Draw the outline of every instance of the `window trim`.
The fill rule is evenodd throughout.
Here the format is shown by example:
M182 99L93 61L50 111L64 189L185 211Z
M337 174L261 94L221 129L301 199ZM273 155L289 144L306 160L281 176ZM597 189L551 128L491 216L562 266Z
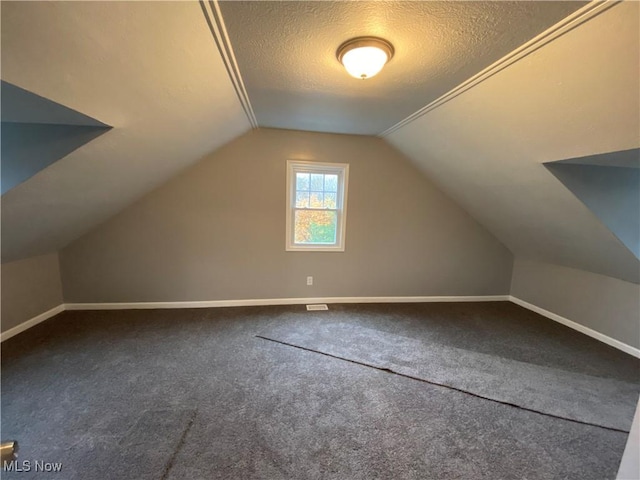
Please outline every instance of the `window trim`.
M299 160L287 160L286 187L286 251L327 252L345 252L346 227L348 188L349 164L305 161ZM294 239L293 221L295 208L295 173L297 168L301 170L338 174L337 211L338 218L336 238L336 245L295 244Z

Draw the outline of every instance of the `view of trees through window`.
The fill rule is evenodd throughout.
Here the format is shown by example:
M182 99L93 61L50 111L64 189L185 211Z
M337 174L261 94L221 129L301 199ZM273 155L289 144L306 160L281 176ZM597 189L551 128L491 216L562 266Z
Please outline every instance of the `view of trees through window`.
M294 242L301 244L332 244L336 242L338 216L337 211L338 175L332 174L310 173L304 173L296 172Z

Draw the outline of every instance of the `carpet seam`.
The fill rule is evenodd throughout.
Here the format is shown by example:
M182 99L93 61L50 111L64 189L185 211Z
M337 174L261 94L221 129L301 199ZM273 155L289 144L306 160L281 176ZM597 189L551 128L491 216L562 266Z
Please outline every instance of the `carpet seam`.
M187 424L183 432L173 453L169 459L159 480L166 480L174 464L175 460L177 456L184 444L186 439L187 435L194 423L197 411L194 411L191 415Z
M432 381L406 374L398 372L386 367L380 367L363 362L316 350L287 342L270 338L260 335L255 335L255 337L275 343L322 355L380 371L393 374L402 377L455 391L488 401L508 406L553 418L580 424L628 434L630 431L569 418L544 412L512 403L491 398L449 385Z

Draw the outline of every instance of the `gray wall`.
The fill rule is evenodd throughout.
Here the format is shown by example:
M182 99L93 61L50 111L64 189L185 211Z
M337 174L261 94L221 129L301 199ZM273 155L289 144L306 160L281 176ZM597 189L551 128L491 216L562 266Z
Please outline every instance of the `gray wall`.
M63 303L58 257L56 253L2 264L1 269L1 331L3 332L55 307Z
M2 105L0 129L3 137L1 144L2 164L1 192L3 194L34 175L38 172L111 128L107 125L81 113L4 81L0 81L0 92Z
M521 259L516 259L514 264L511 295L564 317L636 348L640 348L640 285L613 278L576 269Z
M512 264L511 252L420 174L406 159L381 140L371 137L263 129L248 133L208 157L61 251L61 269L66 302L133 302L337 296L478 295L509 294ZM285 160L296 159L350 163L346 249L345 253L285 252ZM307 275L315 277L311 288L304 283Z
M1 192L3 194L63 157L107 131L111 127L102 127L88 126L1 122L0 127L3 140L1 145L2 171Z
M636 257L640 257L640 168L613 167L552 162L545 165L556 177L580 199L620 240ZM638 149L633 149L634 154L638 155Z

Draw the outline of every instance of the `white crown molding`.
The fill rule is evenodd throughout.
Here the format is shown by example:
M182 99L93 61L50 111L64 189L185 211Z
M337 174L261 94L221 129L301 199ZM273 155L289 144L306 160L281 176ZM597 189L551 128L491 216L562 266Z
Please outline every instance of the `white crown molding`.
M474 302L509 301L591 337L640 359L640 349L636 348L542 308L510 295L489 295L487 296L418 296L360 297L336 297L290 298L227 300L167 302L134 302L112 303L66 303L53 308L31 319L0 334L0 343L64 311L94 310L153 309L217 308L222 307L252 306L299 305L313 304L394 303Z
M571 320L532 304L513 296L510 296L510 301L525 308L543 316L589 336L604 343L631 355L640 359L640 349L633 347L587 327Z
M397 123L378 135L378 137L385 137L429 112L437 108L472 88L542 47L548 44L615 5L622 2L619 0L596 0L591 2L500 59L419 110Z
M0 333L0 343L44 321L64 311L65 309L65 304L61 304L30 319L4 332Z
M218 0L200 0L200 4L206 20L231 81L245 113L253 129L258 128L257 119L254 112L238 66L232 46L226 28L219 5Z

